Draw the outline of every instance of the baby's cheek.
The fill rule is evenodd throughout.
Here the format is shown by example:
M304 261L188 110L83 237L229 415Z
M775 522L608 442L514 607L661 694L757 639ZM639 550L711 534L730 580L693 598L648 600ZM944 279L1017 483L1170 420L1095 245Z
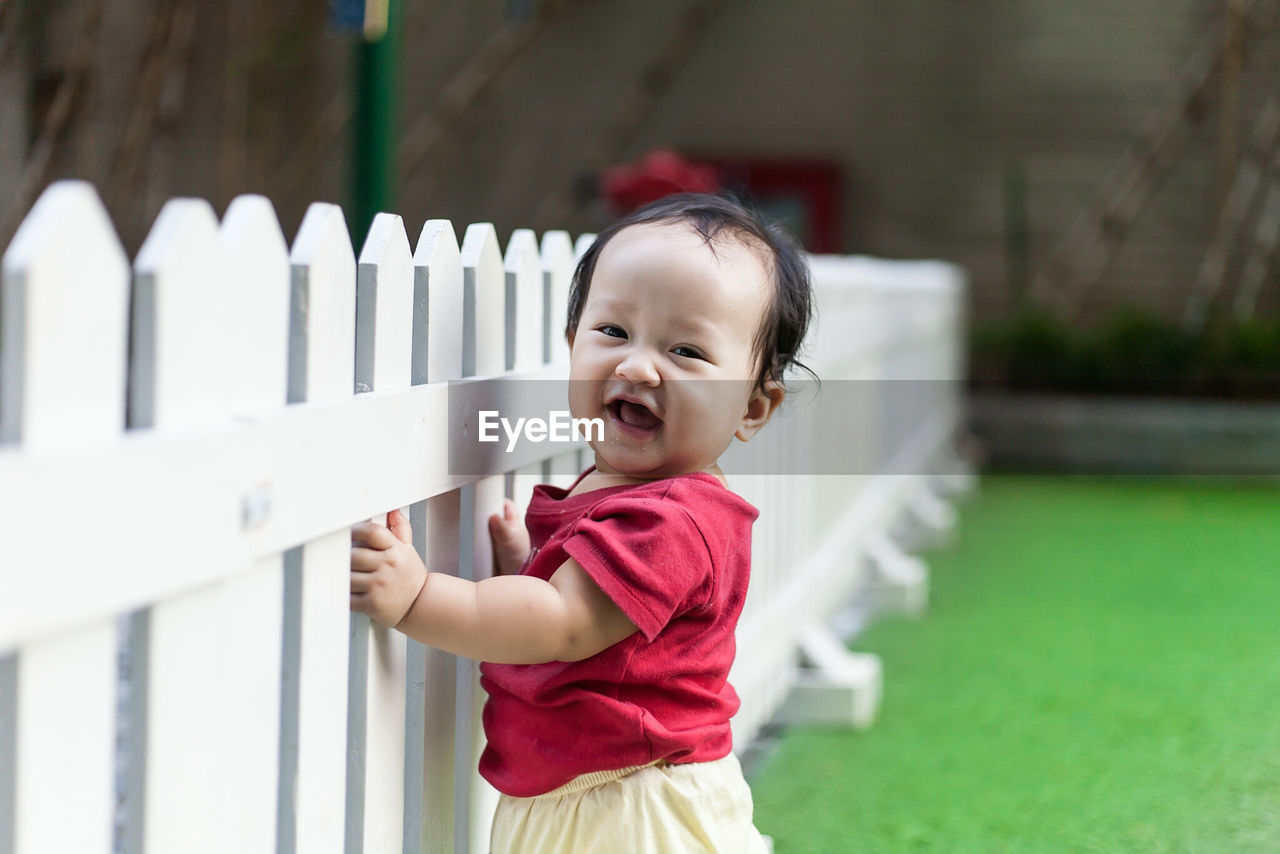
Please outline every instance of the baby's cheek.
M569 386L568 401L571 417L576 418L591 417L598 415L599 401L595 399L591 393L591 384L578 380L571 380Z

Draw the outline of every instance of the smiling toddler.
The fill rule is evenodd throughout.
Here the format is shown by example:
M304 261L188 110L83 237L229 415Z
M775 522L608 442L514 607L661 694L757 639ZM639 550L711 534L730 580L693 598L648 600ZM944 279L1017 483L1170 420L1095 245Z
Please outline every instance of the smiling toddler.
M717 196L681 195L651 204L602 231L579 263L571 291L566 334L570 347L569 407L574 418L601 418L605 431L591 442L595 463L568 489L536 486L523 526L513 518L510 505L489 520L500 575L475 583L424 568L402 513L388 514L388 527L366 522L352 530L351 607L426 643L481 661L486 744L480 773L503 794L493 823L492 854L626 854L630 852L764 852L765 844L753 825L751 795L732 750L730 721L740 702L727 680L735 653L734 632L747 590L755 508L732 492L717 461L734 438L747 441L768 422L784 398L783 374L794 364L811 315L811 292L805 259L790 237L734 202Z

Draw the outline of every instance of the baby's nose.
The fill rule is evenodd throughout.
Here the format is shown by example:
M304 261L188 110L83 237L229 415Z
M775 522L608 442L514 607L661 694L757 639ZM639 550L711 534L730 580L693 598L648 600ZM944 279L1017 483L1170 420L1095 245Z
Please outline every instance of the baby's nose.
M660 376L653 359L643 352L638 350L633 350L624 357L618 364L615 370L615 375L634 384L656 386L660 383Z

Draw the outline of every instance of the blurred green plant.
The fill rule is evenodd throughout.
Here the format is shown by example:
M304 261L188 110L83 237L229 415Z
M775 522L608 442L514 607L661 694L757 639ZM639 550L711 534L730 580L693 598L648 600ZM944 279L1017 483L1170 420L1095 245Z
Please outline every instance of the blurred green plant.
M970 358L972 383L978 388L1085 394L1220 398L1243 400L1280 400L1280 318L1244 321L1218 319L1195 333L1139 308L1126 308L1114 312L1092 328L1071 327L1042 309L1027 308L1002 321L977 326L971 338Z

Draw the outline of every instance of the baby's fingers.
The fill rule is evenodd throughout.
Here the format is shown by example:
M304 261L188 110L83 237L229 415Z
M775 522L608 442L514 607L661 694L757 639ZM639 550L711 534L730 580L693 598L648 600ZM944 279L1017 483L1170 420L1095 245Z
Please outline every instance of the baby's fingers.
M374 522L366 521L352 527L351 532L352 545L371 549L384 550L395 546L399 541L393 533L384 526Z
M409 521L406 515L398 509L390 511L387 515L387 527L399 542L403 542L407 543L412 542L412 529Z
M379 569L384 563L384 554L382 550L355 547L351 548L351 569L353 573L372 573Z
M504 499L502 512L491 514L488 521L491 535L496 536L507 533L520 524L516 518L514 502L509 499Z

